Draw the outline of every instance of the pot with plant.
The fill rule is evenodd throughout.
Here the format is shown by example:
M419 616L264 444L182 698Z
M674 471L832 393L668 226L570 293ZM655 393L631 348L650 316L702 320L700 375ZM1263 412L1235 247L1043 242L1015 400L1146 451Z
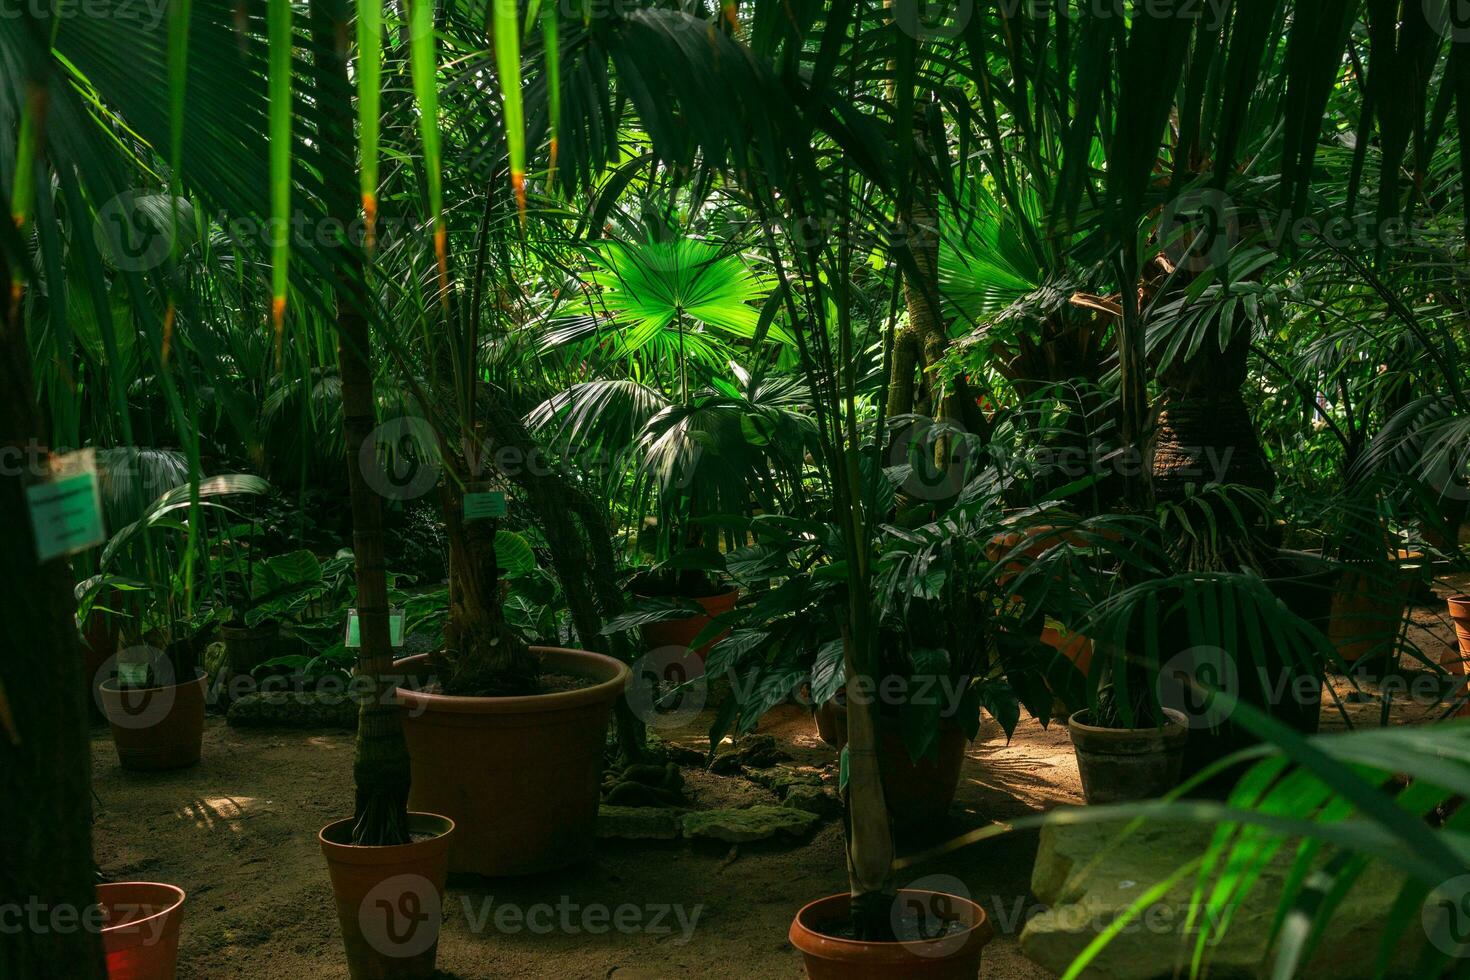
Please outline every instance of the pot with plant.
M648 502L649 519L637 535L637 547L652 563L630 585L637 610L645 614L640 629L646 648L691 648L703 660L721 634L708 637L707 627L734 608L741 593L727 578L721 553L741 544L718 530L717 515L747 515L755 511L792 511L792 494L799 490L805 453L812 445L812 424L801 410L805 389L792 378L768 379L739 365L750 354L731 347L730 339L752 339L758 352L791 347L794 339L784 327L760 315L765 288L740 257L713 243L670 232L661 240L610 243L598 250L592 275L597 314L559 323L544 339L547 349L574 349L608 360L637 377L579 383L536 408L530 421L558 447L573 454L624 461L632 468L639 499Z
M225 510L218 498L234 494L261 494L268 486L255 476L235 474L200 480L196 492L189 486L175 488L158 497L137 520L116 531L102 550L97 574L78 584L79 616L84 622L104 600L118 604L111 612L121 620L121 649L114 658L115 670L99 684L97 695L109 723L122 767L137 770L177 769L197 763L201 755L207 683L200 661L213 627L212 616L196 607L186 569L203 563L201 542L209 537L191 530L207 526L201 517L207 510ZM184 511L199 517L179 520Z

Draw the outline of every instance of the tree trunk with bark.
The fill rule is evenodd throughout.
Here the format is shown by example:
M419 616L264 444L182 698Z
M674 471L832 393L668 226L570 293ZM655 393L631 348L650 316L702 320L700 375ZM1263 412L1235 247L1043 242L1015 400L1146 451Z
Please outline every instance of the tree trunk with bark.
M357 586L357 608L361 642L357 671L362 688L354 764L356 793L353 844L390 845L408 843L407 802L411 776L410 762L391 682L386 679L393 671L381 501L364 476L362 450L377 424L369 324L366 315L366 263L344 234L334 245L355 259L334 262L339 360ZM327 210L338 228L350 227L357 214L351 87L347 69L349 15L345 0L314 0L311 10L311 35L318 68L323 158L328 162L324 175Z
M19 903L20 929L0 940L0 977L102 978L105 973L97 932L79 926L96 899L91 837L90 748L82 647L74 618L73 577L64 557L38 563L25 496L26 476L24 463L0 469L0 525L7 529L0 547L0 713L0 828L6 842L0 849L0 903ZM0 427L0 447L19 451L26 461L30 446L46 446L47 436L34 399L32 371L23 317L11 291L11 273L5 254L0 252ZM72 929L53 924L69 920Z

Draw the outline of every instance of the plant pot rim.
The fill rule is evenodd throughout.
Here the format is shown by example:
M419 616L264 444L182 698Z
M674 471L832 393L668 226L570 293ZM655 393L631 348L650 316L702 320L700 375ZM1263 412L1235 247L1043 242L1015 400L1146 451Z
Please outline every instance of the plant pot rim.
M411 810L408 814L410 832L427 833L438 830L433 837L400 845L369 846L344 843L339 839L346 830L348 838L355 818L351 817L333 821L319 830L317 837L322 851L337 863L373 865L405 860L415 851L421 851L427 848L447 845L447 839L457 827L451 818L437 814Z
M1176 709L1165 707L1162 709L1170 723L1162 726L1142 729L1132 728L1123 729L1098 726L1079 719L1086 715L1090 716L1091 709L1086 708L1076 711L1069 717L1067 722L1069 730L1102 737L1125 737L1137 735L1159 736L1164 735L1187 734L1189 725L1189 717Z
M182 888L168 883L145 881L100 882L96 887L98 904L105 904L103 890L127 888L132 889L142 887L161 890L173 899L165 907L144 917L104 926L99 930L103 937L120 934L123 929L142 931L145 926L162 920L176 911L186 900L187 894Z
M572 691L506 697L446 695L414 690L400 686L396 691L399 704L412 710L470 714L509 714L553 712L616 700L632 676L629 667L615 658L590 651L556 647L531 646L530 650L545 659L549 656L574 672L578 665L596 669L590 672L604 678L591 686ZM414 666L428 663L428 654L419 654L395 662L396 667Z
M135 688L131 687L124 689L117 686L117 678L115 677L102 681L99 685L99 689L110 695L149 693L176 689L194 684L204 684L207 680L207 674L203 668L195 668L195 677L191 680L180 681L173 684L147 688Z
M655 593L640 591L637 580L630 585L630 590L634 596L641 599L664 598L689 598L693 601L698 602L709 601L726 598L732 595L738 595L740 591L740 585L731 583L728 587L710 595L695 597L681 595L677 592Z
M219 628L221 632L228 630L235 632L253 632L271 629L279 629L281 625L281 620L272 617L263 620L253 626L248 625L244 619L234 619L219 624Z
M1470 605L1470 593L1460 593L1445 597L1448 604L1465 604Z
M996 932L983 907L966 897L924 889L900 888L896 893L929 896L943 894L969 908L973 916L972 923L966 930L933 939L883 942L849 939L823 933L808 920L835 907L846 908L851 899L850 893L838 893L811 902L801 908L794 917L787 938L802 953L824 959L911 967L917 961L937 961L969 955L992 940ZM923 948L952 944L955 948L938 954L921 952Z

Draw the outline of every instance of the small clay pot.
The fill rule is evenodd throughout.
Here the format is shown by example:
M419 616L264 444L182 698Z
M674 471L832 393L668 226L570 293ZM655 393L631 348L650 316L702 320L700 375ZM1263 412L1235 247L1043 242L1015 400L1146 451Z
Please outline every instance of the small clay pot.
M1090 709L1084 709L1073 714L1067 723L1073 743L1085 798L1089 804L1104 804L1157 798L1175 788L1179 782L1184 749L1189 733L1187 716L1177 710L1164 708L1168 722L1163 727L1144 729L1120 729L1099 727L1089 723Z
M574 675L595 681L591 686L565 692L517 697L456 697L399 688L397 692L414 775L409 796L410 808L446 814L458 826L450 851L450 871L494 876L534 874L585 861L593 853L607 727L612 707L631 677L627 666L612 658L587 651L533 647L546 672ZM397 666L410 672L427 664L423 655L399 661Z
M1441 665L1449 674L1464 677L1470 664L1470 595L1460 594L1447 598L1447 606L1455 628L1457 646L1447 649L1441 661ZM1466 683L1461 682L1454 693L1455 698L1466 696ZM1470 715L1470 701L1457 712L1461 716Z
M116 679L105 680L98 688L104 714L108 719L120 764L124 769L146 771L180 769L196 764L201 757L207 681L204 671L196 669L194 680L183 683L144 689L120 688Z
M705 611L688 617L643 625L640 632L646 648L650 650L673 647L689 650L697 637L711 622L714 618L730 611L736 606L740 593L739 587L732 587L728 591L712 596L692 599ZM713 646L728 634L726 630L692 652L701 662L705 660Z
M1394 567L1380 572L1362 568L1349 568L1343 572L1333 593L1327 635L1340 657L1349 664L1367 657L1392 653L1402 619L1417 582L1411 572Z
M109 980L172 980L176 976L179 938L185 893L182 889L169 884L145 882L100 883L96 888L97 902L102 911L104 924L101 933Z
M338 820L319 831L319 843L327 863L352 980L418 980L434 976L450 845L456 827L452 819L428 813L409 813L410 835L421 838L402 845L374 847L351 844L353 819Z
M843 893L810 903L796 914L787 937L802 954L809 980L977 980L983 947L994 937L994 929L983 909L969 899L932 891L903 889L895 896L893 916L900 939L895 942L865 942L834 936L849 920L851 895Z

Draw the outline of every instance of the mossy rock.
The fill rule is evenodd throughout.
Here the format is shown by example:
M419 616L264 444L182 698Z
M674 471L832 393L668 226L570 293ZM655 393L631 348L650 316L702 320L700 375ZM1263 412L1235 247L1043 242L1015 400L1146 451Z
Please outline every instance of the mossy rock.
M820 774L814 771L797 769L790 766L774 766L761 770L747 771L746 776L749 780L774 792L779 796L783 796L790 788L798 786L819 787L823 785L823 780Z
M734 843L741 843L779 837L800 839L805 837L819 822L817 815L797 809L770 805L757 805L741 809L721 809L691 812L684 815L682 825L684 836L693 839L708 839Z
M783 800L783 807L791 808L815 814L822 818L831 818L840 816L842 812L842 802L833 791L821 786L797 785L789 788Z
M246 694L230 705L226 718L230 726L240 728L305 730L314 729L354 729L357 723L357 707L353 700L340 693L325 694L306 692L271 692Z
M599 810L597 826L597 836L603 839L654 840L671 840L679 837L681 826L679 812L667 808L635 807L603 804Z

